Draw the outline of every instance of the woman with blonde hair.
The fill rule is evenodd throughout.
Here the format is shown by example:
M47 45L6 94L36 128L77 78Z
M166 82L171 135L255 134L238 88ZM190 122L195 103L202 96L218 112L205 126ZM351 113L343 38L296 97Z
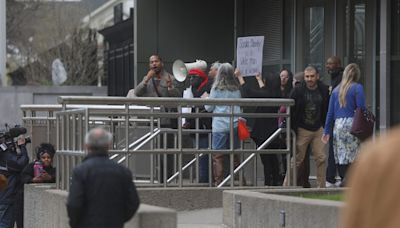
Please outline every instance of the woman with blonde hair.
M322 137L322 141L326 144L329 140L331 129L333 126L333 145L335 161L338 167L339 175L342 180L342 186L347 169L355 159L360 145L360 140L351 134L350 131L352 126L354 114L357 107L365 108L365 99L362 85L358 82L360 78L360 70L358 64L352 63L345 68L341 83L334 89L330 98L329 107L325 125L324 134Z
M231 98L236 99L241 98L240 87L239 83L234 76L234 70L231 64L227 63L223 63L219 68L214 83L210 92L209 98L220 99L224 99ZM230 116L216 116L212 118L212 149L217 150L230 149ZM224 173L224 154L220 153L216 153L212 155L213 165L213 181L215 186L217 186L222 182ZM220 105L205 105L205 109L209 112L218 113L230 114L233 107L233 113L240 113L240 106ZM233 135L234 140L233 144L236 149L239 145L239 141L237 131L238 117L234 117L233 122L234 127ZM239 160L238 156L234 156L234 165L236 168L239 164Z

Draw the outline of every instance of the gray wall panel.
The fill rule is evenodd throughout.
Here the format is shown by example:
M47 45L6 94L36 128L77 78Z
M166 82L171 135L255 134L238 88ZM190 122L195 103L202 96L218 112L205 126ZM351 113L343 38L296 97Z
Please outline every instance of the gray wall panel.
M256 0L249 0L245 2L244 9L244 35L250 36L257 35L261 36L265 36L263 56L263 61L264 65L272 64L279 64L282 58L283 43L283 28L282 24L283 12L283 2L280 0L270 0L266 1Z
M107 87L83 86L14 86L12 87L0 87L0 98L1 96L0 105L0 116L2 117L0 120L0 129L3 128L5 123L7 123L11 125L20 124L22 123L22 112L19 105L26 104L58 104L56 97L64 95L89 96L107 96Z
M181 59L185 62L192 62L198 59L202 59L210 63L217 60L224 62L233 62L234 54L234 0L221 0L217 1L209 0L200 1L188 0L138 0L137 8L138 52L138 82L140 82L148 69L148 57L153 53L158 53L162 56L165 63L167 71L171 72L171 65L174 60Z
M233 0L214 1L208 0L199 2L197 1L175 0L173 1L160 1L159 38L159 49L166 61L172 62L176 59L179 58L185 61L193 61L197 58L210 60L219 59L226 61L232 61L233 43Z
M140 10L137 10L137 49L138 75L144 75L141 65L142 63L146 63L146 66L148 66L148 59L151 54L157 52L157 0L137 0L137 8Z

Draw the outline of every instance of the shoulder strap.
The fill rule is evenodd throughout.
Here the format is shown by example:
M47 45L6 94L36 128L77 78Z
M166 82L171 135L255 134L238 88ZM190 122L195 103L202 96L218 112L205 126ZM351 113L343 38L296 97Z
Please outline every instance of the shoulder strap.
M159 92L155 82L154 77L152 77L152 81L154 89L158 96L158 97L162 97L161 96Z
M358 105L357 107L357 102L356 98L357 94L357 88L355 88L354 97L355 107L357 110ZM358 84L354 84L355 86Z

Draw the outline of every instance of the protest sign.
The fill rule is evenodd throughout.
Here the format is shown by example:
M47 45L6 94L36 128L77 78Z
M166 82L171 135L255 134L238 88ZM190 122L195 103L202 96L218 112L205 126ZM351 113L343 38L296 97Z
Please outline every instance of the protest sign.
M262 73L263 46L264 44L264 36L251 36L247 37L239 37L237 44L237 67L240 69L242 76L253 76L258 73Z

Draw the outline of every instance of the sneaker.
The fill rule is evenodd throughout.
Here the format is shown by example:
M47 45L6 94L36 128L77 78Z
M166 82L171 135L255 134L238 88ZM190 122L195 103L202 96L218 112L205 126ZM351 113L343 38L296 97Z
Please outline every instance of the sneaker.
M336 186L337 181L336 183L331 183L327 181L326 182L326 186L324 187L329 188L335 188Z
M344 183L345 182L339 181L338 181L334 184L336 186L334 187L340 188L338 187L343 187ZM343 185L342 186L342 184L343 184Z

